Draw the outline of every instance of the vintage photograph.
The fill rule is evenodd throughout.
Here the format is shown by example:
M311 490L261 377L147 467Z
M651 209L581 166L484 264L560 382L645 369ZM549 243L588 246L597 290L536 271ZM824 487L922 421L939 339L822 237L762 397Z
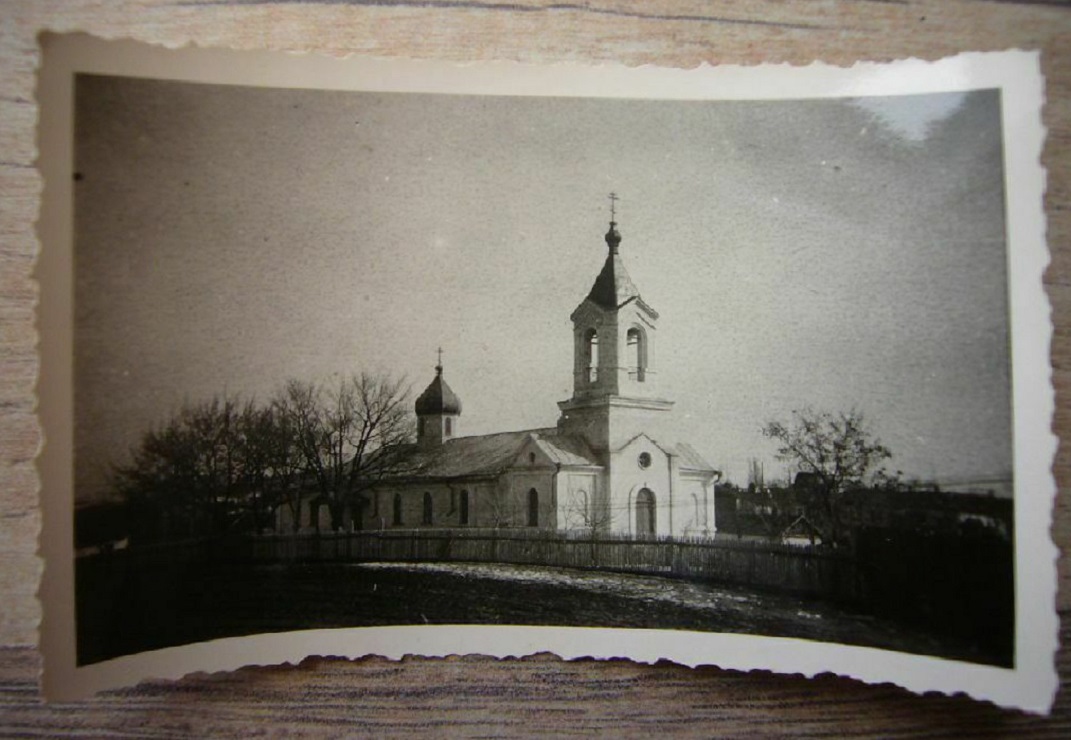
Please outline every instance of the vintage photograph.
M840 100L721 103L359 93L260 89L82 74L75 87L75 514L78 653L81 663L217 637L318 627L475 623L631 627L743 632L856 644L1006 666L1014 664L1010 363L999 95L992 91Z
M741 100L360 90L236 84L78 71L72 79L70 164L72 443L70 517L74 659L77 667L225 638L314 630L465 625L619 629L779 638L1008 670L1020 667L1016 551L1024 489L1017 473L1006 119L1000 88L981 86L944 92Z

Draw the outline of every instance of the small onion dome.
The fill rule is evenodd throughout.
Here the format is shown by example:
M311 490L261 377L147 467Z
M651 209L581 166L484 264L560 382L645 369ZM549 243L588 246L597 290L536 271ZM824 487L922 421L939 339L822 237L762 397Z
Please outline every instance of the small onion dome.
M621 240L621 236L616 227L616 222L612 221L611 220L608 232L605 236L605 240L612 254L617 254Z
M436 367L436 377L418 398L415 403L415 411L418 416L445 414L459 415L461 411L461 402L457 395L450 388L442 377L442 365Z

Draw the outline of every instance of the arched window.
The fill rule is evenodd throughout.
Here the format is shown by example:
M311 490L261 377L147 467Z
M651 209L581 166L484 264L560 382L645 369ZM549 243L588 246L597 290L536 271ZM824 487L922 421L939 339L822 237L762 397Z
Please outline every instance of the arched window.
M530 527L539 527L539 496L537 490L533 488L528 493L528 510L527 525Z
M640 490L637 495L635 503L636 533L639 535L654 535L656 527L655 513L656 515L655 498L653 492L646 488Z
M403 523L402 508L402 501L400 493L395 493L393 497L393 526L401 526Z
M632 327L627 332L626 336L627 350L627 364L630 378L641 382L645 381L647 362L647 356L646 335L640 327Z
M452 434L452 419L448 417L445 420L445 436L450 437Z
M593 328L586 330L584 337L584 358L586 363L588 376L588 381L593 383L597 381L599 361L598 338L597 331Z
M422 522L425 526L433 524L433 502L431 493L426 491L423 495L423 513Z
M460 496L460 501L459 524L462 525L469 525L469 492L466 490L462 490Z

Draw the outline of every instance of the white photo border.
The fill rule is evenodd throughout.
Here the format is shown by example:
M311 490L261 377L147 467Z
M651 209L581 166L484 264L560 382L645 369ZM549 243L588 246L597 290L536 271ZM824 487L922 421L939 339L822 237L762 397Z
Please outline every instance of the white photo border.
M1051 469L1058 441L1051 430L1054 408L1050 358L1051 311L1041 280L1050 258L1045 239L1042 105L1044 93L1038 52L967 53L933 62L915 59L837 67L822 64L704 67L688 70L641 67L481 63L468 65L430 61L323 57L314 55L193 48L169 49L128 41L106 41L83 35L45 35L38 91L40 109L39 164L44 184L38 231L41 244L37 268L42 293L38 321L41 368L37 401L46 442L38 462L44 523L39 546L46 567L41 585L43 685L48 700L69 700L150 678L174 679L190 673L232 670L250 664L296 663L312 655L401 657L480 654L505 658L550 651L563 658L625 658L649 664L663 659L686 665L813 675L831 672L869 682L893 682L913 691L957 692L1034 712L1048 712L1059 684L1053 661L1058 645L1058 620L1055 610L1057 549L1049 536L1056 486ZM657 630L489 626L381 627L305 631L232 638L138 654L78 668L75 661L73 514L73 236L72 231L73 91L76 72L264 87L527 96L725 100L826 98L906 94L1000 88L1002 100L1014 417L1015 668L1007 669L868 648L764 636Z

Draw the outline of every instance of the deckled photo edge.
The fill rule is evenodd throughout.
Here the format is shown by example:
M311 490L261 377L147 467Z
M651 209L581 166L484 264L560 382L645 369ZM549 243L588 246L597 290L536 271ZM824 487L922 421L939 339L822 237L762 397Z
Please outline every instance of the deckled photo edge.
M908 61L843 68L785 66L687 70L579 68L571 76L581 90L568 92L560 87L566 68L504 65L532 85L522 88L501 79L503 65L469 65L333 59L280 53L193 49L167 50L125 41L105 42L83 36L47 36L38 93L40 107L39 154L45 185L38 231L41 243L37 273L43 292L38 322L42 359L39 404L46 440L39 464L44 517L40 548L46 567L41 589L45 692L49 698L71 698L153 677L174 678L193 672L227 670L250 664L297 662L310 655L408 655L485 654L499 657L527 655L548 650L566 658L630 658L650 663L664 658L684 664L816 674L829 671L869 682L892 681L913 691L958 692L1035 712L1048 712L1058 683L1053 660L1058 645L1055 606L1057 550L1049 535L1056 488L1051 469L1057 442L1050 429L1054 406L1048 350L1052 332L1050 305L1040 282L1049 258L1044 235L1041 103L1043 83L1036 52L969 54L933 62ZM1013 370L1015 484L1016 669L1010 670L844 645L745 635L567 628L476 626L450 627L380 627L256 635L142 653L76 669L74 664L72 478L70 473L73 377L70 369L72 298L72 190L66 166L73 156L71 140L73 71L242 85L428 92L426 72L442 68L450 93L740 99L888 95L1000 86L1006 102L1003 107ZM927 70L921 81L886 75L884 71L901 67ZM383 71L396 65L406 72L381 83ZM755 97L756 78L772 89ZM644 641L631 640L622 651L622 633Z

